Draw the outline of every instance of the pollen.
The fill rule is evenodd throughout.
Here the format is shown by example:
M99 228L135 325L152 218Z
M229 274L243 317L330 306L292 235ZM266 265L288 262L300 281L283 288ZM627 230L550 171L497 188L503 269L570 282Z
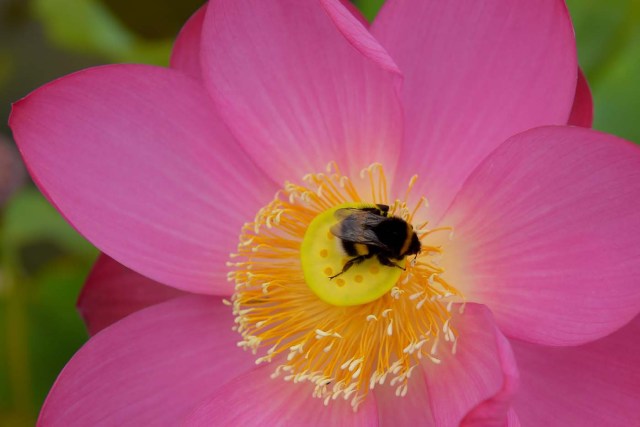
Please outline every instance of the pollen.
M452 302L464 300L462 294L445 280L439 258L444 255L441 247L430 243L436 233L452 233L446 226L432 229L424 219L428 205L423 197L412 207L407 205L408 197L417 177L411 179L403 199L390 199L383 167L379 163L367 167L356 180L341 174L336 164L331 163L326 172L306 175L300 184L287 182L270 203L258 212L254 221L243 226L237 252L231 256L229 279L235 282L235 292L231 299L236 329L242 337L239 346L256 354L256 363L271 363L274 367L272 377L296 383L311 382L314 386L313 397L322 398L325 404L340 398L350 401L354 411L375 387L393 386L399 399L410 392L409 379L416 367L424 362L439 363L438 348L448 344L454 353L458 337L457 331L451 320ZM336 222L335 211L343 207L373 206L377 204L389 205L389 214L400 218L412 225L421 243L420 253L399 260L398 268L381 264L376 257L371 257L332 279L350 259L341 247L340 240L329 230Z

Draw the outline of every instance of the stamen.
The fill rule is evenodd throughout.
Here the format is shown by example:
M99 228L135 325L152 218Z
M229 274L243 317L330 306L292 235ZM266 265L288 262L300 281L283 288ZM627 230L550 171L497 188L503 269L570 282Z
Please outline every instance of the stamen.
M302 179L305 184L286 183L284 189L277 193L273 201L259 211L254 221L243 226L237 252L231 256L229 278L235 282L236 291L230 301L235 317L235 329L243 336L238 346L254 353L262 352L255 363L274 363L273 379L279 377L295 383L309 381L315 385L313 396L322 399L325 404L340 397L350 401L355 411L371 389L385 385L388 376L397 396L401 397L410 392L409 378L423 358L439 364L438 346L447 343L454 353L459 339L451 323L452 300L462 298L461 293L443 279L437 257L442 256L442 249L428 243L432 235L441 232L451 233L449 226L428 230L423 211L428 204L423 196L411 209L406 203L418 176L411 177L404 199L389 201L387 180L382 165L375 163L362 171L359 185L340 173L337 164L332 162L325 173L309 174ZM400 217L411 224L421 243L421 251L415 255L398 261L403 269L381 264L376 257L370 257L331 280L350 258L343 252L340 240L329 231L336 222L335 211L342 206L373 206L377 204L389 205L389 215ZM368 287L377 289L365 299L352 297ZM303 272L303 263L308 262L319 267ZM367 197L363 199L357 190L368 186ZM313 228L319 218L327 220L322 227ZM345 295L350 298L348 305L339 303ZM305 236L315 231L308 244ZM381 292L378 287L382 282L386 286ZM312 286L327 288L320 291Z

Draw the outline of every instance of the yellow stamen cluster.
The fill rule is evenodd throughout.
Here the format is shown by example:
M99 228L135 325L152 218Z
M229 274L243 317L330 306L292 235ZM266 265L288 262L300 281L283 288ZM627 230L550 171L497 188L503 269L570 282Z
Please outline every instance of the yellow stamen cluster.
M239 346L257 353L259 349L263 349L256 363L271 362L277 364L272 377L282 376L292 382L310 381L315 384L314 397L324 398L325 404L340 397L350 401L355 410L373 387L387 383L396 389L397 397L408 393L408 381L417 366L427 360L439 364L438 347L443 341L451 345L454 353L457 337L456 329L450 324L452 303L462 295L442 278L443 271L438 262L442 249L428 244L429 236L438 232L452 232L449 228L429 229L426 222L416 224L421 209L427 208L424 198L412 209L407 208L406 199L416 177L411 180L405 199L388 202L387 183L382 167L377 163L364 170L360 177L371 192L362 198L351 179L342 175L333 163L326 172L304 176L304 185L287 183L270 204L259 211L254 222L244 224L237 253L231 256L229 279L236 282L236 291L231 300L237 329L242 336ZM371 302L350 306L331 305L318 298L305 281L301 265L301 245L308 225L321 213L347 203L384 204L391 206L390 213L412 223L421 241L422 249L415 260L404 260L405 269L390 291ZM366 268L392 268L387 266L373 266L369 263Z

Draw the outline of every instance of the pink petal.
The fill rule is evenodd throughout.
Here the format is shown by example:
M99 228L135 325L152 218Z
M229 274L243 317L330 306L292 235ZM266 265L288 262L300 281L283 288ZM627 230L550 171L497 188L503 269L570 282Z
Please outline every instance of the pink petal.
M202 80L200 58L200 51L202 31L206 9L206 3L202 6L190 17L181 30L174 44L170 60L171 67L179 70L199 80Z
M640 419L638 407L640 392L640 317L636 317L629 325L611 335L598 341L577 347L545 347L513 340L512 344L522 372L521 389L513 405L525 426L555 426L572 427L595 426L602 427L635 426Z
M521 427L521 425L519 417L518 417L516 412L511 408L508 413L507 420L507 427Z
M90 334L94 335L98 332L130 314L150 306L181 296L186 295L181 291L161 284L136 273L106 255L101 254L91 272L83 288L78 300L77 306Z
M233 290L225 278L228 254L236 248L239 231L243 223L252 219L259 208L272 198L276 188L256 167L236 144L216 115L214 108L202 87L195 81L173 70L140 65L117 65L86 70L55 81L37 90L14 106L10 122L17 143L35 181L50 200L80 232L105 253L130 268L157 281L192 292L228 294Z
M505 425L510 400L517 387L518 379L518 372L509 343L496 327L491 314L487 308L476 304L467 304L462 315L456 313L450 324L458 331L458 342L456 354L452 354L449 343L443 342L439 344L437 356L443 361L439 365L428 361L424 362L426 383L431 402L431 408L436 426L481 426Z
M507 425L516 423L513 419L514 415L511 405L511 401L517 390L519 383L519 372L516 366L512 350L507 339L501 334L497 336L499 356L502 364L505 379L501 389L491 397L477 405L466 415L460 424L460 427L504 427L506 417Z
M455 228L451 246L445 249L447 278L464 292L468 301L481 302L491 308L502 331L508 336L539 343L559 345L579 344L605 336L625 324L640 311L640 215L640 150L637 146L612 136L579 127L546 127L525 132L508 140L481 164L465 184L442 222Z
M415 193L426 196L431 203L433 219L439 218L467 177L480 162L503 141L516 133L545 124L566 124L575 92L577 64L573 28L563 0L522 1L518 0L500 0L489 2L473 0L462 0L454 2L429 0L400 0L387 2L372 25L372 33L389 52L405 75L403 102L405 114L405 147L401 156L396 191L403 195L410 176L420 174Z
M232 331L233 319L230 308L221 304L218 298L198 296L187 296L144 309L107 328L92 338L69 362L58 378L45 403L39 418L39 426L84 426L107 425L127 426L176 425L203 399L218 389L226 382L255 366L252 356L237 348L238 334Z
M593 118L593 102L591 92L585 76L581 69L578 69L578 80L572 109L568 124L571 125L580 126L588 128L592 128Z
M323 171L331 160L337 161L345 173L353 174L373 162L384 160L387 170L393 172L398 154L402 131L401 108L397 93L400 79L399 72L392 60L357 19L336 0L307 1L285 0L239 2L232 0L219 0L209 4L205 20L202 57L206 83L227 123L250 155L266 168L277 182L298 179L308 173Z
M375 386L374 392L378 410L378 414L380 422L380 426L386 426L390 427L403 426L436 427L430 405L429 406L430 398L425 379L423 374L416 372L409 380L407 396L401 397L396 396L396 387L389 386L388 382L381 386Z
M349 402L342 399L331 401L325 406L322 399L312 397L313 386L310 382L298 383L284 381L281 377L273 379L270 376L274 369L273 365L263 366L236 378L219 389L202 404L187 420L186 425L193 426L209 426L213 425L228 426L378 426L375 400L371 395L359 406L358 411L354 412Z
M207 4L206 3L196 11L185 24L181 30L174 44L170 60L171 67L178 69L199 80L202 80L202 74L200 60L200 52L202 31ZM368 23L360 11L348 0L341 0L342 5L349 10L359 22L368 27Z

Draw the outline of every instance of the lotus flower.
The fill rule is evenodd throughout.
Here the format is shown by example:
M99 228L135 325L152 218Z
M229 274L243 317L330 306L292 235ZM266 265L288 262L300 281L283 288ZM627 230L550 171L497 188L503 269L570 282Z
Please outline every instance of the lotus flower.
M95 267L79 303L94 335L61 372L40 414L39 425L304 425L539 426L630 425L637 421L640 288L640 216L640 150L630 143L589 129L591 105L587 84L579 76L571 22L562 0L432 1L390 0L369 29L354 12L335 0L214 1L196 13L180 33L168 69L138 65L115 65L85 70L50 83L14 105L10 125L36 184L65 217L105 254ZM358 263L338 276L347 261L345 240L333 231L344 207L354 215L376 204L389 206L389 213L407 223L406 236L419 235L422 250L414 256L397 256L389 266L370 254L375 242L359 240Z

